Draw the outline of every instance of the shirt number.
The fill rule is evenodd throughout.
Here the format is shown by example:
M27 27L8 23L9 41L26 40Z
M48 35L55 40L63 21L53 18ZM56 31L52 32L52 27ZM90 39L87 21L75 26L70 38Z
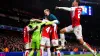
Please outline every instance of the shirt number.
M78 11L78 18L80 18L81 12L82 11Z
M46 27L47 34L49 32L50 28L49 26L47 29Z

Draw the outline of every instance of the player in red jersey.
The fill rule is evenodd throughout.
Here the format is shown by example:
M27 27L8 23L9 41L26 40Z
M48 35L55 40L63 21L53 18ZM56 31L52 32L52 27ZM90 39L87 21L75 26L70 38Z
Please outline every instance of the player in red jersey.
M51 42L54 49L52 50L51 48L51 51L53 51L53 54L51 55L55 55L55 51L57 54L57 56L61 56L61 55L60 51L55 48L58 48L59 44L58 45L59 41L59 40L57 32L57 24L51 24L54 25L50 28L52 28L51 31Z
M40 51L41 54L39 55L44 56L44 47L47 47L47 51L48 55L46 56L51 56L50 47L50 35L51 29L51 25L45 25L44 27L43 25L41 36L42 36L41 40L41 44L40 42L41 46L40 48L41 52ZM49 20L44 19L43 21L47 22Z
M45 16L43 20L43 21L47 21L49 23L45 23L47 24L43 27L42 31L43 29L42 34L41 45L41 49L42 53L41 51L42 56L43 56L44 48L46 42L48 44L46 45L47 47L48 56L51 56L50 48L51 44L50 46L50 40L51 38L51 42L53 46L53 47L57 47L58 45L58 38L57 29L57 25L59 22L56 17L52 14L51 14L49 9L45 9L44 12Z
M30 39L29 30L30 29L27 25L24 29L24 38L25 48L26 52L25 50L25 56L28 56L30 47L30 41L31 43Z
M80 23L80 17L82 10L81 6L78 6L79 2L78 0L74 0L74 2L72 4L73 7L70 8L66 7L56 7L56 9L61 9L69 11L71 11L72 21L72 25L71 25L60 30L60 36L62 40L62 46L64 46L64 42L65 38L64 34L65 32L69 32L73 31L76 36L77 39L80 43L81 44L85 47L90 51L92 52L94 56L97 56L95 51L83 40L82 31L82 27ZM58 50L60 48L59 46Z

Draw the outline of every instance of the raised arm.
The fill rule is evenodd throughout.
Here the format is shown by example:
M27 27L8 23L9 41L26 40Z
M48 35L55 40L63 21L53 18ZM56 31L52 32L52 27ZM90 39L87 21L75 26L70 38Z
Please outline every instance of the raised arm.
M42 22L42 20L38 19L32 18L32 20L38 22Z
M34 31L39 27L37 26L29 30L29 32Z
M56 9L62 9L68 11L72 11L72 8L66 7L56 7Z
M37 26L33 28L32 27L31 25L28 25L27 29L29 32L34 31L39 27Z

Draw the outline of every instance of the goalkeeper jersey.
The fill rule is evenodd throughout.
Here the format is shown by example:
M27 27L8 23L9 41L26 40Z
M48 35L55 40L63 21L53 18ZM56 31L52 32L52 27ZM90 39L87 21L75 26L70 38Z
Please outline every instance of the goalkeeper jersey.
M35 28L37 26L38 27L32 34L32 39L33 41L37 41L41 40L41 26L46 23L34 23L36 24L32 24L32 28Z

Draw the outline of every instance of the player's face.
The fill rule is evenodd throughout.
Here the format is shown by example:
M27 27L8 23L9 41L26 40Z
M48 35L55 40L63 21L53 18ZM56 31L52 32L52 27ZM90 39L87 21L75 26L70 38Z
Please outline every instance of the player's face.
M47 17L50 13L50 12L45 10L44 13Z
M72 4L73 7L78 6L78 2L74 1Z

